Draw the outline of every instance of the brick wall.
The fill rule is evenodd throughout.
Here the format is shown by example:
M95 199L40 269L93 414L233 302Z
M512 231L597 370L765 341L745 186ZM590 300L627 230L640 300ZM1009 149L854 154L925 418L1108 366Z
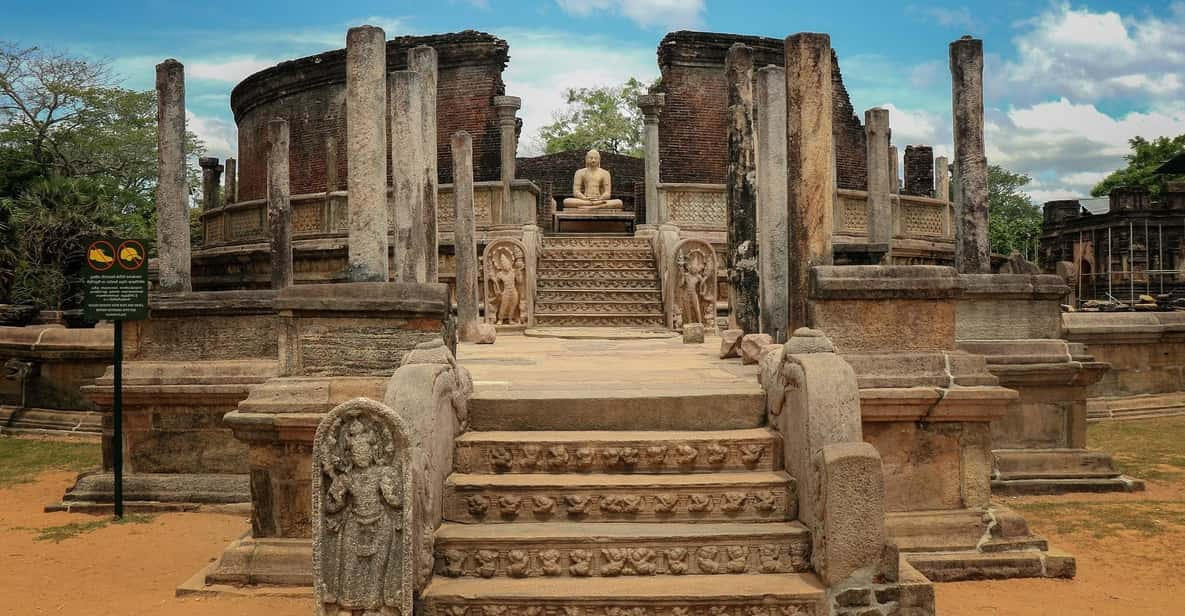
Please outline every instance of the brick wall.
M550 229L550 213L547 209L549 198L559 195L558 201L563 197L571 194L573 176L577 170L583 167L586 150L571 150L529 158L518 158L516 164L516 178L529 179L541 188L542 192L539 202L538 220L546 229ZM645 175L643 159L609 152L601 152L601 167L611 172L613 197L623 199L626 209L632 209L637 212L637 220L644 221L644 183Z
M932 147L923 145L907 145L904 154L904 186L902 192L909 195L928 196L933 196L934 186L934 172L933 151Z
M232 92L231 103L238 124L239 198L245 200L265 198L266 183L266 123L277 116L289 120L291 139L290 151L292 192L298 194L346 188L348 175L345 140L345 49L341 49L280 64L244 79ZM389 72L407 68L407 51L416 45L431 45L438 53L437 147L440 183L452 182L452 165L449 138L457 130L467 130L473 137L474 171L476 182L500 179L500 134L492 97L505 94L502 74L508 59L508 43L485 33L470 31L460 33L415 37L397 37L387 42L387 63ZM326 161L335 161L336 173L327 173ZM336 186L328 186L327 178L336 177ZM329 147L334 147L336 156L326 155Z
M754 48L754 66L784 65L784 42L780 39L729 34L679 31L667 35L659 45L657 55L662 77L662 91L668 95L660 120L661 181L725 184L727 169L727 130L726 121L727 91L724 74L724 57L731 44L741 42ZM836 153L837 183L840 188L864 189L866 185L865 137L861 120L855 115L840 72L839 63L833 52L833 127Z

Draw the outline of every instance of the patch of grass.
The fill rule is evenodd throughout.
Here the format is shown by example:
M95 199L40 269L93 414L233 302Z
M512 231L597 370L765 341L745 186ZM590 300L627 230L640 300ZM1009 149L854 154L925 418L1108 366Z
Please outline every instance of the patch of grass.
M121 525L126 524L139 524L151 522L153 516L142 514L129 514L120 519L102 519L84 522L76 522L58 526L47 527L38 529L38 534L33 538L37 541L51 541L55 543L106 527L111 524Z
M1111 452L1121 471L1136 478L1165 481L1185 481L1185 417L1171 417L1157 419L1102 422L1091 424L1088 429L1088 444L1090 448Z
M1010 506L1020 511L1035 526L1055 529L1059 534L1088 533L1097 538L1111 537L1125 531L1133 531L1146 536L1161 534L1166 531L1185 529L1185 502L1143 500L1119 502L1062 502L1010 503Z
M101 446L97 443L75 442L5 437L0 437L0 488L31 481L40 473L52 469L80 471L97 466L101 463Z

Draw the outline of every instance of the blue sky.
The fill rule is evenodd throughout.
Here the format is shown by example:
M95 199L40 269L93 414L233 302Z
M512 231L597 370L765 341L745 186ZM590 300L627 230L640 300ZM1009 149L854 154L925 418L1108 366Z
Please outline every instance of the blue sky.
M966 32L984 39L986 54L987 143L989 160L1035 176L1029 191L1037 201L1085 194L1093 183L1121 164L1130 137L1185 134L1185 2L1056 2L1001 0L942 6L932 2L794 2L771 0L457 0L364 2L247 1L243 2L115 2L98 7L92 2L58 0L51 11L30 11L26 2L0 0L0 39L23 45L36 45L107 60L130 88L151 89L154 63L171 56L186 64L190 127L205 139L213 156L232 155L235 135L228 93L244 76L280 61L343 46L346 27L367 23L383 26L389 36L477 29L493 33L509 41L511 60L505 76L508 93L524 98L523 154L537 150L536 132L563 103L562 92L567 87L620 83L630 76L651 79L658 75L654 51L665 31L686 28L781 37L801 30L830 33L856 110L888 105L896 144L931 143L941 155L950 151L950 87L946 45Z

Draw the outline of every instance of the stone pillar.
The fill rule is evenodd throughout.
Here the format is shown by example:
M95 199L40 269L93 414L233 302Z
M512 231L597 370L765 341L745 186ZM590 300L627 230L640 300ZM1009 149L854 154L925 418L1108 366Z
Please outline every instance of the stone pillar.
M520 224L533 223L534 220L523 220L513 214L515 210L512 202L511 185L515 175L517 141L516 136L516 112L521 106L521 98L513 96L496 96L493 101L498 115L500 129L501 153L500 159L502 190L500 210L492 217L496 224Z
M235 158L227 158L225 162L225 170L223 194L223 204L235 203L238 201L237 194L237 162Z
M934 164L932 147L924 145L906 145L904 157L904 194L931 197L934 193Z
M421 96L422 132L425 172L422 222L424 234L426 281L433 283L438 281L439 240L437 227L438 193L437 101L438 59L436 50L429 46L417 46L408 52L408 68L420 74L423 81Z
M455 290L457 303L458 332L466 333L469 324L478 322L479 291L478 274L480 267L477 250L473 184L472 151L472 137L464 130L451 135L451 146L453 165L453 192L455 216L454 233L456 280Z
M174 59L168 59L156 66L156 88L158 100L158 180L156 192L157 227L157 246L159 269L159 287L162 292L191 292L191 253L184 143L185 139L185 94L183 65Z
M892 194L900 194L901 187L899 165L899 152L896 146L889 145L888 150L888 157L890 173L890 187ZM890 138L891 141L891 133Z
M202 171L202 208L204 211L219 207L219 192L223 168L217 157L201 157L199 160L199 165Z
M387 118L385 33L380 27L362 26L349 29L347 36L346 87L348 193L348 257L347 276L350 281L386 282L389 277L388 250L388 219L386 185L386 124Z
M810 271L813 266L832 264L833 203L835 192L834 140L832 130L832 56L829 35L816 33L798 33L785 39L785 53L788 162L787 196L789 216L790 258L789 294L791 331L808 324L808 298L810 290Z
M760 328L760 298L757 263L757 229L756 168L754 134L753 49L738 42L730 47L725 57L725 74L728 96L727 118L728 128L728 172L726 180L727 260L729 285L730 325L747 333L757 333Z
M756 141L758 237L759 276L761 297L760 310L761 332L768 334L778 343L786 342L789 332L789 306L788 299L789 251L787 193L785 70L780 67L768 66L757 70L755 99L757 136Z
M892 213L892 168L889 141L890 120L888 109L875 108L865 111L868 209L868 243L873 244L883 244L885 248L882 263L891 263L890 258L893 226Z
M646 210L644 223L656 230L657 226L665 222L665 216L659 201L658 185L660 181L659 118L665 102L665 94L647 94L639 97L638 103L643 115L644 129L645 190L644 195Z
M954 160L958 175L955 198L955 265L960 273L991 273L988 237L988 208L987 165L984 140L983 65L983 49L981 40L965 36L950 44L950 66L952 81Z
M391 127L391 152L393 175L392 217L395 229L395 281L427 283L425 235L422 230L424 170L422 103L423 78L418 72L404 70L390 73Z
M950 171L947 157L937 157L935 160L934 176L935 180L935 191L934 196L939 199L946 201L950 201Z
M290 139L288 122L283 119L271 119L267 126L268 136L267 215L270 233L271 273L271 285L273 289L282 289L293 285L293 256L291 239L292 229L292 212L290 190L289 147Z

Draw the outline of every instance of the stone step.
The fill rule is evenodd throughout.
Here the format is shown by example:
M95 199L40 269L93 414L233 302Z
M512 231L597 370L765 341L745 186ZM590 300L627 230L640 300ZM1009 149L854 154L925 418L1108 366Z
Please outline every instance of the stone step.
M551 579L544 583L531 579L434 578L422 595L425 614L432 616L480 616L494 614L525 614L538 610L539 615L586 616L824 616L827 612L826 589L815 575L810 573L773 575L734 575L659 577L620 577L612 579L564 578Z
M693 431L470 431L457 438L454 456L454 471L464 473L698 473L753 470L762 471L780 470L782 466L782 447L780 435L766 427L739 430Z
M631 314L544 314L536 313L536 325L541 327L550 326L597 327L662 327L666 323L661 313L647 315Z
M536 314L628 315L662 315L663 311L661 302L631 301L609 301L605 300L543 301L537 299L535 305Z
M550 268L542 264L538 271L538 279L543 280L551 279L574 280L597 280L601 281L618 280L645 280L654 284L658 284L658 276L657 271L654 267L623 269L593 269L583 268L568 269Z
M540 258L544 260L575 259L624 260L654 260L653 250L649 246L633 248L554 248L546 247L541 251Z
M789 521L797 518L796 483L787 473L779 471L698 474L638 475L515 474L503 475L454 473L445 481L444 520L463 523L483 523L590 521L607 522L750 521Z
M574 390L537 388L506 390L482 387L471 397L468 405L470 429L480 431L506 430L515 431L573 430L731 430L763 427L765 423L764 394L756 384L744 383L718 384L700 383L694 389L675 385L626 386L622 384L610 386L600 383L588 383L586 387Z
M649 240L642 238L615 236L610 237L581 235L574 235L570 236L547 236L543 238L543 250L558 249L651 249L651 244Z
M613 290L582 288L564 289L549 289L539 288L536 294L536 304L556 302L580 302L584 303L600 301L609 302L635 302L662 303L661 291L657 289L631 289Z
M567 290L579 290L593 292L600 292L616 290L634 290L662 294L656 275L650 278L632 279L621 279L605 278L597 279L586 277L581 278L567 277L539 278L537 282L537 292L554 290L558 291Z
M582 271L589 270L602 271L633 270L645 270L656 272L656 267L652 258L625 259L612 260L604 259L574 259L540 259L539 270L556 270L565 271L578 270Z
M601 577L700 574L767 574L804 572L810 570L810 533L799 522L758 524L712 523L695 524L537 523L485 525L445 523L437 531L435 537L435 574L447 577Z

